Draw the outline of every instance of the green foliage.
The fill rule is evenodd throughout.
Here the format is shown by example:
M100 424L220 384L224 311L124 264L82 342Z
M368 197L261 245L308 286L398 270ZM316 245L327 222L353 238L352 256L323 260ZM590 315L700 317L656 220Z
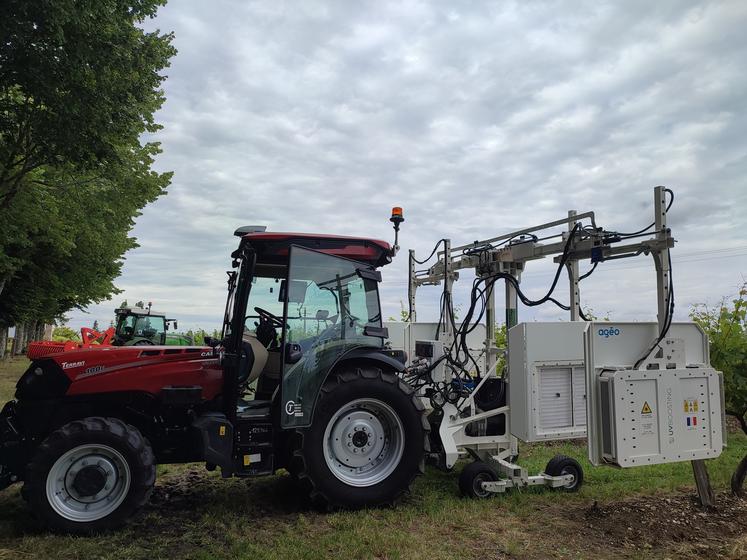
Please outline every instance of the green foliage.
M595 314L594 309L590 307L585 307L583 310L583 314L586 319L590 321L604 321L608 322L611 321L610 317L610 313L608 310L603 317L599 317L599 316Z
M505 351L507 348L507 331L506 324L502 323L500 326L495 328L495 343L497 348L503 352L499 356L496 365L496 371L499 377L506 365L505 360Z
M146 33L138 24L155 13L164 0L62 0L52 3L40 0L6 0L0 19L0 126L0 221L3 225L0 248L0 323L11 324L36 320L51 321L68 310L104 300L117 291L112 281L120 274L124 252L138 245L128 234L141 208L163 194L170 181L171 173L157 174L150 169L160 149L157 143L141 143L141 136L159 130L152 117L163 101L161 72L175 52L170 34Z
M96 171L123 158L122 146L139 147L142 133L158 131L152 115L163 103L163 92L159 89L164 77L159 74L175 51L171 44L172 34L145 33L138 24L155 15L157 9L165 0L5 0L0 25L0 126L2 133L0 148L0 206L6 207L21 188L24 178L35 169L64 162L80 170Z
M740 288L737 298L728 303L724 297L718 306L712 307L702 304L694 306L691 312L692 319L700 325L709 337L710 345L710 357L712 365L724 373L726 412L739 420L743 430L747 433L747 283Z
M52 335L52 340L60 342L73 341L80 342L80 337L79 333L65 325L54 327Z
M216 329L209 333L203 329L199 329L194 331L190 330L186 332L187 336L193 337L194 342L192 343L196 346L205 346L205 337L210 336L214 339L220 339L220 331Z
M400 307L399 318L393 316L389 316L387 320L391 322L401 321L402 322L409 322L410 318L409 312L405 308L405 306L402 300L400 300Z

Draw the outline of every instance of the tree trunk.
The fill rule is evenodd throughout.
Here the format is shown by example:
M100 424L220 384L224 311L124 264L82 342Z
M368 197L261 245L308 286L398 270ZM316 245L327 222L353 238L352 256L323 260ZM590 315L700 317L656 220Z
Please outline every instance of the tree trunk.
M743 432L747 435L747 409L743 413L739 414L727 412L727 414L731 414L733 416L737 419Z
M747 455L745 455L732 476L731 481L731 490L734 495L742 497L745 495L744 488L745 479L747 478Z
M7 341L8 327L0 324L0 360L4 358L6 350L7 345Z
M691 461L692 466L699 498L702 506L709 509L715 508L715 496L711 485L710 480L706 466L703 459Z
M19 348L19 354L22 356L26 348L29 337L30 329L29 323L24 323L23 327L23 331L21 341Z
M23 323L22 328L21 336L19 341L18 354L22 356L26 347L26 342L28 338L28 323Z
M14 329L14 333L13 342L10 352L11 357L15 356L18 352L19 338L22 329L22 325L16 324Z
M0 295L2 294L4 287L7 281L7 277L0 279Z
M29 342L36 340L36 334L38 321L32 321L28 326L26 333L26 335L24 347L27 347Z
M24 343L25 323L18 323L15 328L15 334L13 348L12 352L13 356L21 355L23 352Z

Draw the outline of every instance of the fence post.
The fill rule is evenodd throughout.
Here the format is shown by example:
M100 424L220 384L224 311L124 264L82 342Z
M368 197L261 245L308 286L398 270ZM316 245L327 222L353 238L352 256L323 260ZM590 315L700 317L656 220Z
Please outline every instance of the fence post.
M691 461L694 476L699 499L703 507L710 509L715 508L716 504L715 496L711 484L705 461L701 459Z

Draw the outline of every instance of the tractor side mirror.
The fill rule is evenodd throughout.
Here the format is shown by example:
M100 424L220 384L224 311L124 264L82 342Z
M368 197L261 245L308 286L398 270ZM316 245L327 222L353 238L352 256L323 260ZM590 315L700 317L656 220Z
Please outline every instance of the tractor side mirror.
M293 343L286 343L285 348L285 364L294 364L300 361L303 356L303 352L301 346L297 344Z

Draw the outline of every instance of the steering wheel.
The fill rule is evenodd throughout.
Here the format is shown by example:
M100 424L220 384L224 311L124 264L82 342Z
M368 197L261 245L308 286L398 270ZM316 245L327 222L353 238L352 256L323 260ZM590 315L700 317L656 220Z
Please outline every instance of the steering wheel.
M261 320L263 319L270 322L273 326L281 329L284 325L282 318L278 317L270 312L259 307L254 307L255 312L257 312Z

